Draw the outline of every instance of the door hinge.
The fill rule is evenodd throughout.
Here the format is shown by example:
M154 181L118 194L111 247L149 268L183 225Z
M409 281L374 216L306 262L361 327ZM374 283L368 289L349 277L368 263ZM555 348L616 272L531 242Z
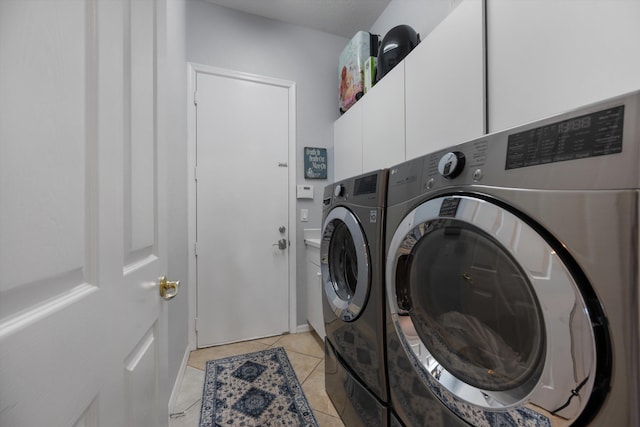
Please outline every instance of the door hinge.
M197 258L198 254L198 244L196 241L194 244L194 254Z
M198 106L197 91L195 91L193 95L193 101L194 105Z
M199 320L200 319L196 318L194 320L194 328L196 332L199 330Z
M194 167L194 181L198 182L196 181L198 181L197 171L197 167L198 166Z

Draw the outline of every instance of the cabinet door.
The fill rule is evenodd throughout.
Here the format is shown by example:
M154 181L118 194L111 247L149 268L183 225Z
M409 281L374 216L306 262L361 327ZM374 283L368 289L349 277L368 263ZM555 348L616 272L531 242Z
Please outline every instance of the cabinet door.
M307 269L307 320L319 336L324 339L325 335L322 301L323 296L322 283L320 269L320 258L319 249L308 245L306 246Z
M334 123L334 181L338 181L353 176L363 173L362 164L362 99L354 105Z
M406 157L409 159L460 143L484 134L485 79L484 52L484 0L465 0L426 37L405 60L406 110Z
M487 9L488 21L487 36L488 52L489 126L491 131L495 131L544 117L640 88L640 57L637 53L640 42L640 2L636 0L598 0L577 2L573 0L535 1L490 0Z
M405 160L405 145L404 62L401 62L380 80L365 96L361 101L363 105L362 156L363 172L370 171L391 166L401 162Z

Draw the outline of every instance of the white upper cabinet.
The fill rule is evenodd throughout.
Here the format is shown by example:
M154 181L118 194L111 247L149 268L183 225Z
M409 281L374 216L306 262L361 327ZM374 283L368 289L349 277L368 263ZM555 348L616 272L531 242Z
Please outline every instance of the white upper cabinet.
M404 62L395 67L371 90L334 123L335 182L353 176L366 172L387 167L405 161L405 140L404 135L405 129L404 106Z
M484 0L465 0L417 46L405 60L406 118L406 158L410 159L475 138L485 133L485 122L484 109L485 105L484 26Z
M405 160L405 119L404 62L400 62L379 81L372 90L366 94L363 103L362 158L363 172L370 171L391 166Z
M334 124L334 180L337 181L363 173L362 162L363 147L362 142L362 100L355 104L337 120Z
M640 88L640 0L604 0L586 1L564 0L490 0L487 7L488 29L487 34L488 56L489 131L495 131L547 116Z
M485 109L484 0L464 0L401 62L388 73L360 100L334 123L335 180L339 180L376 169L390 167L409 159L477 137L485 133Z

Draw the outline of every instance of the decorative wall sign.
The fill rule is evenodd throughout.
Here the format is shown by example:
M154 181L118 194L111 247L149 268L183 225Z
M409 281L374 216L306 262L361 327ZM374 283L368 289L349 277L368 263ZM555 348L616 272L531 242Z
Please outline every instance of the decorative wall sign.
M305 179L327 179L327 149L323 148L309 147L304 147L304 175Z

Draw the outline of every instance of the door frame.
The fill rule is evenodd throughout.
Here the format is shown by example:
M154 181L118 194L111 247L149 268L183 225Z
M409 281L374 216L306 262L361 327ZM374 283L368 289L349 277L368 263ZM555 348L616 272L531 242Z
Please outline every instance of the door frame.
M289 332L294 334L297 330L296 281L297 275L296 254L297 250L296 225L296 172L297 168L296 159L296 82L237 71L201 64L189 62L188 67L187 124L188 129L187 142L188 200L188 246L189 250L188 263L188 328L190 349L195 349L197 345L196 330L197 300L196 247L196 178L195 174L196 166L196 134L197 130L195 97L196 91L197 74L202 73L287 88L289 97L288 158L288 214L287 225L289 232L288 268L289 312Z

